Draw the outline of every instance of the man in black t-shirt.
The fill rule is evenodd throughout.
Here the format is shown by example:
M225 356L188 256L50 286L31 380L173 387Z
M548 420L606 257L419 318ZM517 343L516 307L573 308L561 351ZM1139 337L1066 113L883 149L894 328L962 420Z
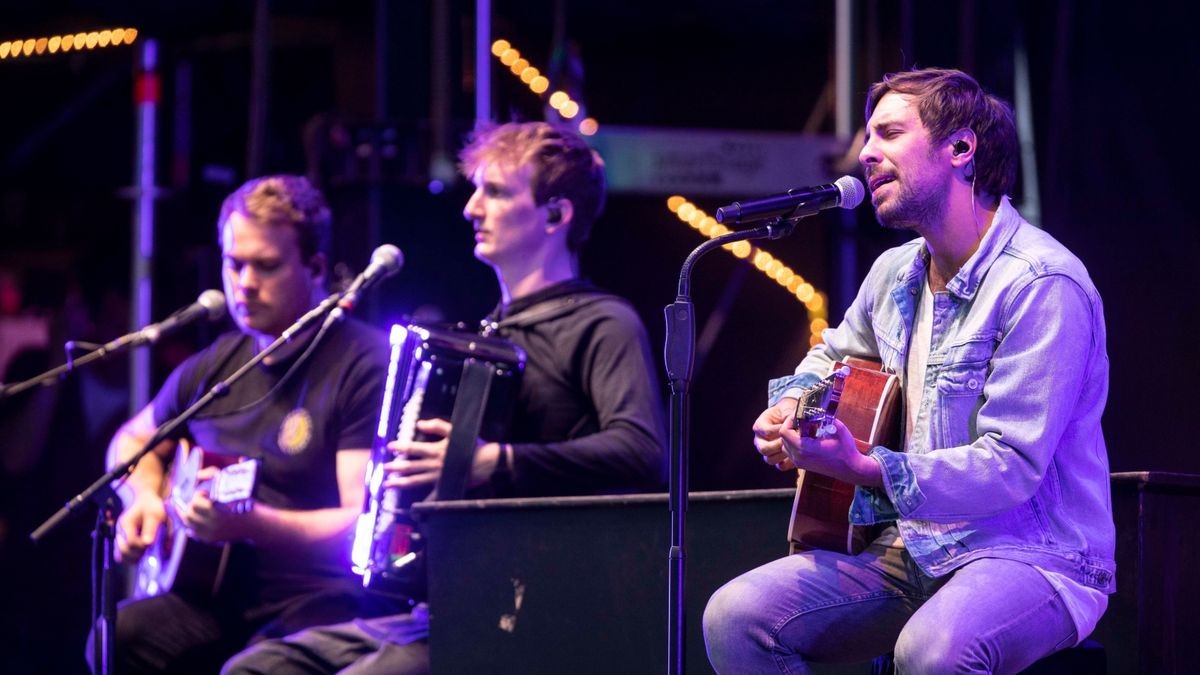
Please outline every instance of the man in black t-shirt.
M568 495L661 488L665 426L645 330L631 306L580 277L578 255L604 202L604 166L599 156L576 134L544 123L504 124L477 134L461 155L463 172L477 187L463 211L475 230L475 257L493 268L500 283L501 300L484 328L520 346L528 355L509 436L504 442L478 442L468 484L497 496ZM267 640L237 655L227 664L226 673L387 673L393 675L418 675L429 671L427 611L419 604L413 612L310 629L280 640ZM442 440L390 444L399 457L386 465L390 483L409 490L427 487L438 481L452 425L443 419L417 421L417 430Z
M348 568L349 533L361 506L363 481L378 412L388 349L381 333L351 320L302 333L254 369L188 423L183 437L209 455L259 460L252 508L243 512L221 509L202 488L176 512L193 539L216 544L231 543L222 580L215 592L189 587L178 581L170 593L124 602L117 613L115 654L120 672L213 672L232 653L260 639L280 636L313 625L372 614L371 603ZM160 424L174 417L249 360L323 298L330 215L323 196L301 176L269 176L248 182L224 200L218 224L226 299L238 331L223 336L175 370L152 402L120 429L109 447L110 463L128 458L142 448ZM141 559L168 519L162 489L176 443L167 440L144 457L119 489L126 508L117 521L117 555L126 563ZM215 474L212 467L200 470L201 481ZM189 544L184 556L204 546Z

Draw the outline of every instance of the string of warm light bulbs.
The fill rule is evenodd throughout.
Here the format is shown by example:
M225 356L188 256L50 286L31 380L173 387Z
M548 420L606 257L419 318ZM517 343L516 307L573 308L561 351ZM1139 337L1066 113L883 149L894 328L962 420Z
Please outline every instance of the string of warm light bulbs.
M806 307L809 319L811 345L821 342L821 332L828 327L827 312L827 298L800 275L766 251L753 246L745 240L722 246L736 257L747 260L758 270L784 288ZM583 107L560 89L546 96L550 88L550 81L507 40L499 39L492 43L491 53L538 96L547 99L549 104L565 120L573 120ZM667 207L682 221L688 224L705 236L713 238L729 232L727 228L683 197L678 195L668 198ZM600 126L594 118L588 117L578 123L579 133L589 136L595 134Z
M115 28L106 30L0 41L0 59L31 57L47 54L66 53L73 51L83 51L132 44L137 38L139 31L135 28Z
M572 120L580 114L582 106L564 91L558 90L546 96L551 84L544 75L515 49L508 40L500 39L493 42L491 50L492 54L528 87L534 94L546 99L549 105L565 120ZM594 135L599 129L598 121L591 117L586 117L579 121L577 127L580 134L587 136Z

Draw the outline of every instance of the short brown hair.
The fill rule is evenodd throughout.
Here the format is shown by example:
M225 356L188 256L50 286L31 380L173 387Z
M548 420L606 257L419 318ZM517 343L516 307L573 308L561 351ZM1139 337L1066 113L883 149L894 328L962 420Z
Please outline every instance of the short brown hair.
M331 225L331 215L324 196L306 177L293 175L268 175L248 181L228 196L223 202L217 224L219 237L226 221L236 211L260 226L290 226L295 229L301 255L306 261L319 252L326 253L329 245Z
M570 200L575 212L567 236L568 250L577 255L604 207L606 182L603 159L581 137L572 131L543 122L527 122L485 127L475 131L460 154L460 171L470 179L482 163L497 162L516 169L527 164L532 167L530 182L535 203L541 205L552 199L563 198Z
M880 99L889 92L915 96L919 116L935 143L944 143L957 129L968 128L975 133L977 141L974 158L975 174L982 191L997 197L1010 193L1016 181L1018 144L1012 108L1007 102L987 92L970 76L960 70L928 68L888 74L869 88L865 116L869 119Z

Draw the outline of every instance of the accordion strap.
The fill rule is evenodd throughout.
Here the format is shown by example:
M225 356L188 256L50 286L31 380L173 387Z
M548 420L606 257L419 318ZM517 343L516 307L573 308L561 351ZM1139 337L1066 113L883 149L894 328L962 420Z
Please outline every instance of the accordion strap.
M534 304L508 317L497 321L493 315L481 321L481 333L485 336L491 336L498 330L508 328L525 328L573 312L582 307L607 299L614 299L611 294L597 290L585 290L554 297Z
M464 362L451 417L452 426L442 470L430 500L460 500L465 494L476 449L476 445L488 400L495 367L490 363L469 357Z

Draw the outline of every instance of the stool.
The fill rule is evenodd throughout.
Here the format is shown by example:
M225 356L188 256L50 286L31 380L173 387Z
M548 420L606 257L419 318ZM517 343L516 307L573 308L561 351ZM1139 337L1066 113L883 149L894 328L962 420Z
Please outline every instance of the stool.
M1039 660L1023 671L1021 675L1107 675L1106 653L1104 647L1098 642L1089 638L1074 647L1056 652ZM872 660L871 669L872 675L895 675L893 655L889 653Z

